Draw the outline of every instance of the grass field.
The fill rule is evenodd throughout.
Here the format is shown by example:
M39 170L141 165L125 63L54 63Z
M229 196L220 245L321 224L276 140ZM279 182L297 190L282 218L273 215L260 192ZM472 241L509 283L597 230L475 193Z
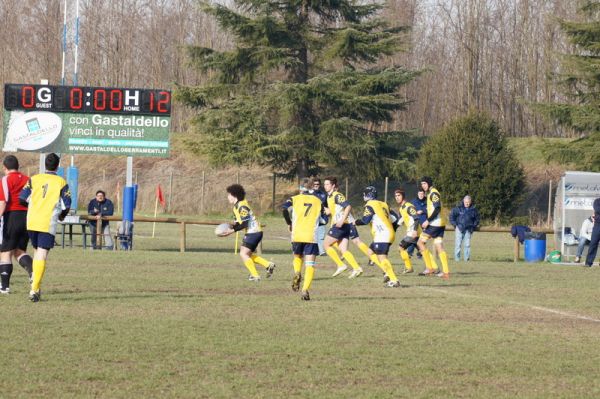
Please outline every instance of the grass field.
M383 289L380 273L370 266L361 279L330 278L334 265L322 257L311 292L312 300L304 303L290 288L291 260L284 224L278 219L267 219L264 256L279 264L273 280L250 284L239 258L233 254L233 239L215 239L210 227L188 226L188 253L178 253L178 226L158 225L158 238L149 238L151 224L138 224L134 252L85 251L78 249L53 250L43 285L42 303L32 304L27 299L28 289L24 272L16 266L10 295L0 297L2 379L0 397L215 398L282 398L498 398L599 397L600 311L597 301L600 269L512 262L512 240L508 234L475 233L471 263L451 263L452 278L449 282L412 275L400 278L404 288ZM399 255L394 251L393 258L397 272L401 270ZM451 254L453 237L450 233L445 241ZM421 261L415 261L417 270L422 269ZM353 250L363 264L365 258Z

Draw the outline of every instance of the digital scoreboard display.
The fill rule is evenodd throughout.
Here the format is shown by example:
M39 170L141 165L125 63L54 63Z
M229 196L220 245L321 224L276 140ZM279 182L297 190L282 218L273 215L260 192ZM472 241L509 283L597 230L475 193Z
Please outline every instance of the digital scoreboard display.
M32 84L5 84L4 101L4 108L8 111L45 111L61 113L69 112L74 113L130 114L164 116L171 116L171 92L164 90L96 87L74 86L59 86Z

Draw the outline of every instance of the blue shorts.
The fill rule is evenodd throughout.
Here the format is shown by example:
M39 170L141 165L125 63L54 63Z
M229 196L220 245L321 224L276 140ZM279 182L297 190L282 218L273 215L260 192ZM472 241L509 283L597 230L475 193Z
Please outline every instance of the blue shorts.
M253 233L245 234L243 238L241 246L245 247L249 249L253 252L255 251L261 241L263 237L263 233L261 232L256 232L258 233Z
M444 236L445 228L444 226L429 226L422 232L421 237L427 238L435 238L439 237L441 238Z
M340 228L334 225L329 229L328 235L334 237L339 241L346 238L351 240L360 237L356 228L353 224L345 224Z
M40 248L44 249L49 250L54 247L55 241L55 236L49 233L45 232L32 231L28 231L29 237L32 245L35 249Z
M314 243L313 243L292 242L292 250L294 255L315 255L315 256L319 255L319 251L318 244Z
M375 254L380 255L386 255L389 253L389 249L391 245L390 243L377 243L373 242L369 247Z

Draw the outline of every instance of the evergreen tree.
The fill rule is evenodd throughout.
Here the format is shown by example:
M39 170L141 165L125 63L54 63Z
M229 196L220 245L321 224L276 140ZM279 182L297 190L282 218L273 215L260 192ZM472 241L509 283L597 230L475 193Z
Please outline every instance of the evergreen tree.
M507 140L497 124L488 116L480 114L471 114L451 122L427 142L421 150L417 163L418 176L427 175L433 178L434 186L442 192L443 206L447 208L453 207L467 194L471 195L480 212L482 218L495 219L512 214L517 208L525 185L523 170L513 153L507 145Z
M539 111L557 124L585 134L584 138L576 140L568 145L550 145L546 153L548 160L554 160L563 163L571 162L579 167L590 170L600 171L600 17L600 1L585 1L581 11L587 18L587 22L577 22L561 20L560 25L570 41L575 47L575 54L562 54L562 72L557 77L570 103L542 103L533 105L534 109Z
M321 165L342 168L348 173L375 179L391 171L398 177L410 169L411 149L405 145L411 133L384 129L385 123L392 121L396 112L405 109L409 102L399 92L399 88L414 79L420 73L397 66L382 68L376 66L378 59L401 52L406 27L390 27L382 17L382 5L350 0L319 1L299 0L234 0L235 9L214 3L203 3L204 10L215 18L221 28L230 33L236 42L231 50L221 51L197 46L189 48L192 65L212 78L208 83L194 87L179 86L176 92L178 100L199 110L194 120L195 134L186 142L194 152L207 155L214 164L259 164L289 177L315 174Z

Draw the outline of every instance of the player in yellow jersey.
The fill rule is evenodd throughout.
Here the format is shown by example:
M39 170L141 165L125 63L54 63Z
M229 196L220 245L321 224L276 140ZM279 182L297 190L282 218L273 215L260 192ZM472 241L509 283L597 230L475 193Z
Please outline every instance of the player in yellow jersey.
M324 245L327 255L336 263L337 268L332 277L337 276L347 269L346 265L339 256L334 244L337 244L337 248L346 262L354 269L348 278L354 278L360 276L364 271L358 264L352 253L348 249L348 244L350 239L366 255L377 264L379 262L375 254L370 254L368 246L361 241L357 230L354 224L354 218L351 213L351 206L343 194L337 191L337 179L334 177L328 177L324 179L324 188L328 195L326 213L330 215L331 223L331 227L324 241Z
M395 199L399 206L400 218L400 223L404 224L406 230L406 234L399 244L401 257L403 260L405 266L403 274L412 273L413 270L408 250L412 245L417 245L418 237L417 229L419 216L414 205L406 200L406 196L404 191L400 189L396 189L394 193Z
M394 272L393 267L388 258L389 249L395 238L395 232L388 205L384 202L377 200L377 192L374 186L367 186L363 192L363 197L365 204L363 218L355 221L355 225L371 225L371 233L373 237L373 242L370 248L376 255L389 280L386 284L387 287L400 287L399 282Z
M429 239L433 239L439 257L442 264L442 271L436 274L437 276L445 279L449 279L449 271L447 254L444 249L443 244L443 240L445 224L441 216L442 203L439 191L432 186L432 179L427 176L420 179L421 186L426 193L427 203L427 218L422 224L422 233L419 238L417 245L422 255L426 265L426 269L419 275L430 275L434 274L434 270L432 266L432 254L427 248L426 244Z
M246 198L246 193L242 185L234 184L226 188L228 195L228 200L233 206L234 222L230 223L231 228L220 236L227 236L235 232L244 230L245 232L240 249L240 256L245 266L248 270L250 274L248 280L258 283L261 279L254 264L257 263L266 269L266 278L272 277L276 265L259 256L254 254L263 237L263 235L260 224L253 212Z
M45 159L45 173L32 176L24 187L19 197L20 202L28 207L27 216L27 228L32 245L34 249L33 263L32 267L33 271L30 295L29 297L32 302L38 302L41 297L41 284L46 268L46 261L49 251L54 246L57 221L62 221L68 213L71 205L71 196L68 185L64 179L56 174L61 159L55 153L49 153Z
M322 201L316 196L310 193L307 185L300 186L300 194L293 196L284 203L283 208L283 216L290 229L292 243L294 276L292 284L292 289L298 292L302 278L301 272L303 260L305 267L305 273L301 296L302 300L310 300L309 290L313 279L316 256L319 254L318 241L318 231L319 221L323 212Z

